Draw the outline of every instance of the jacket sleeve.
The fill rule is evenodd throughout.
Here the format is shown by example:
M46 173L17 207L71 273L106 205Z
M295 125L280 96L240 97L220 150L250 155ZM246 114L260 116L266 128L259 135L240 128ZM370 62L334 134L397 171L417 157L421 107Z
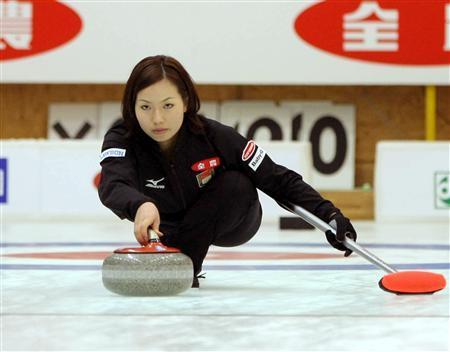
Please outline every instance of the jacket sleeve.
M209 131L211 140L224 160L223 162L227 168L239 170L248 175L256 187L268 195L276 201L281 203L288 201L303 207L323 220L328 222L332 214L339 210L329 201L325 199L315 190L303 180L301 175L281 165L277 164L271 159L267 153L254 142L246 139L232 128L218 123L211 120Z
M106 133L102 147L102 152L100 157L101 173L101 178L98 190L99 197L102 203L122 219L134 220L138 207L146 202L152 202L154 201L139 191L138 180L137 162L133 150L125 136L126 132L126 128L121 124L116 124Z

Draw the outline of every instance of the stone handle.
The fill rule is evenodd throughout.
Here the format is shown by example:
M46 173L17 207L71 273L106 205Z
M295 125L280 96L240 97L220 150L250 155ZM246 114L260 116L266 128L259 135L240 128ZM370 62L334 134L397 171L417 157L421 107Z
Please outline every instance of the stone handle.
M149 228L148 230L149 240L150 243L158 243L160 242L159 237L155 231L153 229Z

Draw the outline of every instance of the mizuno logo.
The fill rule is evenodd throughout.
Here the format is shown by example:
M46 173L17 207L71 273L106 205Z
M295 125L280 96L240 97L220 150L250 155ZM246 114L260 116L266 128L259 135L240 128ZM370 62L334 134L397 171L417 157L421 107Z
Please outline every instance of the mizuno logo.
M164 180L165 179L164 177L158 180L156 180L150 179L146 180L147 184L145 186L150 188L161 189L165 189L165 185L159 185L158 183Z

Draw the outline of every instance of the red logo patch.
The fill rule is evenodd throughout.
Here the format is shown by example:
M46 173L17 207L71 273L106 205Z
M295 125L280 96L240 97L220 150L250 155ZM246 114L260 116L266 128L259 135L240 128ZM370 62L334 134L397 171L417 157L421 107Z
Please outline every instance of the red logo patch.
M81 31L82 25L82 21L79 15L73 10L67 6L59 2L50 0L38 1L5 1L1 0L2 20L2 32L0 40L0 60L10 60L39 54L56 48L65 44L74 38Z
M201 188L204 186L213 178L214 174L214 170L213 168L209 168L207 169L196 176L197 181L200 188Z
M242 159L243 161L247 161L253 154L256 148L256 145L254 141L252 140L250 140L245 147L242 155Z
M200 161L191 166L191 169L194 171L202 171L208 169L215 168L219 166L220 166L221 162L219 157L213 157L215 158L211 158Z
M328 0L312 6L300 14L295 21L295 30L302 39L312 45L327 52L345 57L367 61L395 64L418 65L446 65L450 63L450 4L449 0L415 1L381 0L377 1L342 0Z

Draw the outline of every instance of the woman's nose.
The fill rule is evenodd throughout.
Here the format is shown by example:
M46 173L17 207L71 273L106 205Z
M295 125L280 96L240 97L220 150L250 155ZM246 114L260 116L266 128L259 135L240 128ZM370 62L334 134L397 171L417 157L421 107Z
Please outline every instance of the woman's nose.
M156 109L153 116L153 122L156 124L162 123L164 120L162 112L157 109Z

